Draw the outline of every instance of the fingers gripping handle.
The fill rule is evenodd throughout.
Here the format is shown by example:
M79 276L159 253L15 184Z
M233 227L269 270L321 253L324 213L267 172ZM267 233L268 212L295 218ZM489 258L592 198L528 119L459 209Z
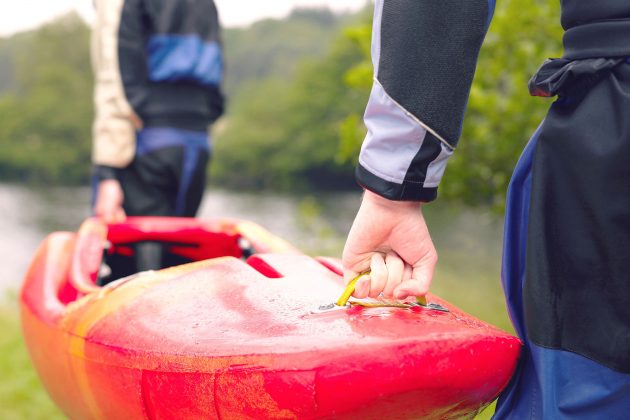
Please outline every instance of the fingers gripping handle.
M345 306L352 295L353 294L357 284L362 278L370 274L370 271L368 271L358 275L349 282L343 292L339 299L336 301L336 305L341 307ZM427 307L428 303L425 296L416 296L416 304Z

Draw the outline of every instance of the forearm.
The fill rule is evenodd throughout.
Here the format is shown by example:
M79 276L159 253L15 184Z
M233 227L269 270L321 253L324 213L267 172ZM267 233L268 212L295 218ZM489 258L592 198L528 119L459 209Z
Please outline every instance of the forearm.
M486 0L464 0L441 2L430 0L376 0L372 52L375 75L375 81L365 115L365 122L369 131L362 147L356 179L366 188L392 200L430 201L437 196L437 188L447 163L459 140L464 112L474 73L478 55L494 6Z

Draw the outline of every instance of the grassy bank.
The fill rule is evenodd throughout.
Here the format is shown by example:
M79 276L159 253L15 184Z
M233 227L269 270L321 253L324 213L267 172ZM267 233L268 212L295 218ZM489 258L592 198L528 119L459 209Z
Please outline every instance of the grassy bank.
M4 420L45 419L60 419L64 418L45 392L30 362L21 333L17 306L14 298L9 298L4 301L0 300L0 418Z

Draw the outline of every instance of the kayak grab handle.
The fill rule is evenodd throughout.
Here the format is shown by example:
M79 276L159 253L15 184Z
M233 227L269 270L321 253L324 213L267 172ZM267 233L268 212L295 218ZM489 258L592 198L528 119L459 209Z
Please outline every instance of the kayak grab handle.
M102 259L103 251L103 247L107 240L108 229L106 224L99 219L95 218L90 218L83 223L78 231L76 243L72 259L72 263L70 273L70 283L79 293L86 294L101 290L101 287L96 285L96 278Z
M346 286L340 298L336 301L336 305L342 307L346 305L349 299L354 292L356 285L361 278L370 274L370 270L357 276L350 281Z

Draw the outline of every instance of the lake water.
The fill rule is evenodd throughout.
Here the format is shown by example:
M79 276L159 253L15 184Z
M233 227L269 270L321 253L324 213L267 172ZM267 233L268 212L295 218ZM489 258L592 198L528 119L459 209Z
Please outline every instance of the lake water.
M257 223L309 253L339 253L343 243L343 235L351 224L354 212L361 200L358 194L338 194L315 198L311 196L287 196L268 194L243 193L215 190L207 190L199 212L201 218L220 217L230 217L246 219ZM23 186L0 184L0 290L17 289L38 245L49 232L64 230L76 231L82 221L90 215L90 190L86 188L68 188L32 189Z
M433 291L461 306L465 310L505 328L509 328L499 284L500 260L500 247L502 231L501 219L484 211L465 209L445 203L427 205L425 213L440 259L434 283ZM199 214L201 218L220 217L234 217L253 221L284 238L309 255L340 256L345 237L360 202L359 193L327 194L312 196L291 196L266 193L239 192L211 189L206 192ZM23 276L38 245L51 232L61 230L76 231L83 219L89 216L90 192L88 188L66 187L35 189L17 185L0 184L0 294L18 290Z

